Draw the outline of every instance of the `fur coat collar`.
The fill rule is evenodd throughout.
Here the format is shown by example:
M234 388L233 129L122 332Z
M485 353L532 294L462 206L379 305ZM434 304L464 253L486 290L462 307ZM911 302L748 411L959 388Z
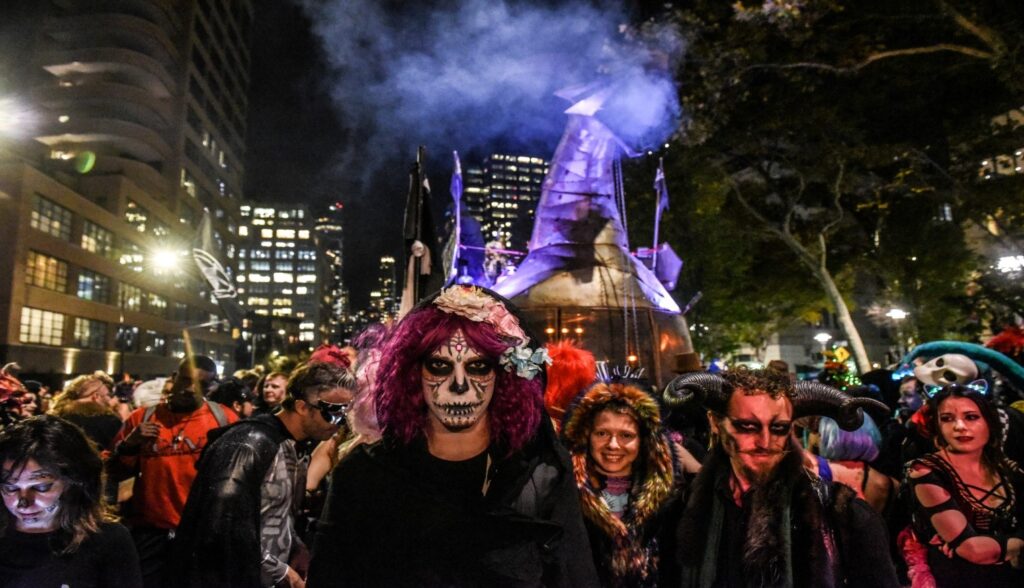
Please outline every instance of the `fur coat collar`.
M743 575L748 586L816 586L829 587L843 584L833 526L836 513L845 511L855 496L852 490L840 485L827 485L803 469L801 452L795 443L767 483L752 489L744 496L743 516L747 518L746 535L743 539ZM679 528L679 558L684 567L684 586L712 586L719 566L718 558L724 546L720 543L725 503L732 500L730 481L732 471L728 457L720 447L715 447L691 487L684 516Z

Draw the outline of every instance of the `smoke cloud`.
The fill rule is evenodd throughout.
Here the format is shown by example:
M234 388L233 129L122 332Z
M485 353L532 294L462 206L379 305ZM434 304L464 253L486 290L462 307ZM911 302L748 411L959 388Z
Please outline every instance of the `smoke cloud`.
M673 130L678 118L678 101L667 71L651 69L651 52L621 39L619 31L626 19L620 8L610 9L580 0L560 3L498 0L399 2L384 0L297 0L308 15L325 50L330 71L329 90L347 135L339 141L339 162L356 190L366 189L387 161L413 159L417 144L425 144L438 160L447 162L451 151L514 149L547 157L555 146L565 122L566 102L554 97L554 92L570 85L591 82L604 73L614 74L619 89L609 109L615 131L646 142L663 140ZM678 51L683 46L675 40L666 51ZM434 176L447 174L447 168L429 170Z

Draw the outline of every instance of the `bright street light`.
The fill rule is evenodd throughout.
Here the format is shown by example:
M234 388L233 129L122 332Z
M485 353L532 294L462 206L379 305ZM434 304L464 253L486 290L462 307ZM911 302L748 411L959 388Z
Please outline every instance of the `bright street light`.
M819 342L823 346L827 344L832 338L832 335L826 332L819 332L813 337L815 341Z
M885 316L895 321L899 321L905 319L909 316L909 313L899 308L895 308L895 307L886 312Z
M158 270L168 271L176 269L180 263L181 253L170 250L156 250L152 256L152 263L154 268Z

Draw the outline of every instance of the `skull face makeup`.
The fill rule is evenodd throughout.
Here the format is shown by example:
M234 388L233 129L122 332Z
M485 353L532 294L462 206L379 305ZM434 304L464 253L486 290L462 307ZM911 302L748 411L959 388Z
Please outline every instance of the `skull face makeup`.
M473 349L462 331L458 329L451 338L423 360L421 369L423 393L431 419L451 432L469 429L485 418L495 388L496 374L493 361Z

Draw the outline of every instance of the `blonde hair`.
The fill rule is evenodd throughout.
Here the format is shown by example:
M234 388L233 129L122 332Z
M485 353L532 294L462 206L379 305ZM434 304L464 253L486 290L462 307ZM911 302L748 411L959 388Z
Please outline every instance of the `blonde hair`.
M67 385L64 390L55 396L48 412L51 414L59 414L61 408L65 405L88 397L83 395L86 385L94 381L98 381L112 391L114 383L112 377L101 371L97 371L91 374L85 374L72 379Z

